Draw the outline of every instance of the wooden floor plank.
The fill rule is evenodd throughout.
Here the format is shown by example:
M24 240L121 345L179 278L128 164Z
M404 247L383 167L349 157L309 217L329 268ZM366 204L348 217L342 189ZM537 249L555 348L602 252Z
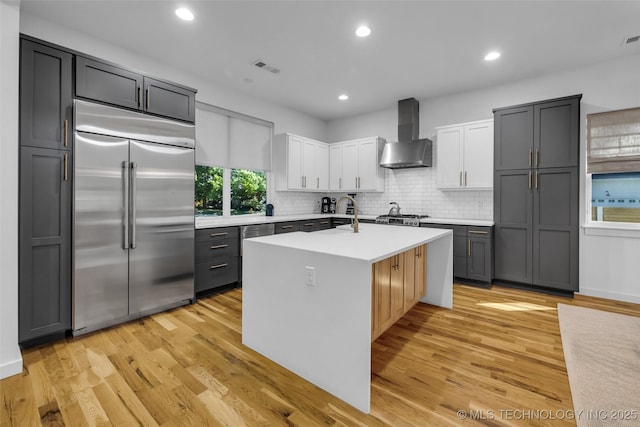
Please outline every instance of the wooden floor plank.
M420 303L373 343L371 413L366 415L241 344L242 294L241 289L199 299L197 303L100 331L23 351L24 373L0 381L0 426L65 425L145 425L280 426L295 425L372 426L406 426L423 425L446 426L574 426L573 420L516 419L512 412L531 410L569 411L572 404L559 330L556 306L561 303L638 316L640 305L578 295L573 299L494 286L491 290L455 285L453 311ZM461 420L458 410L476 418Z

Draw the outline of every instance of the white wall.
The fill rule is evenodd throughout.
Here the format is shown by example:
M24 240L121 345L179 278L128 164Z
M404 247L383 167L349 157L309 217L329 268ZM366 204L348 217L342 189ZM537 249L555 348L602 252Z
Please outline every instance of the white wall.
M636 107L640 106L640 53L615 60L489 88L430 99L420 99L421 137L433 138L437 126L483 119L492 117L492 109L540 100L583 93L581 109L581 165L580 196L580 223L584 224L587 207L585 196L586 180L584 155L586 143L584 126L587 114L602 111ZM580 291L584 294L635 302L640 302L640 239L630 235L622 237L585 235L581 229L580 238ZM405 181L419 184L416 190L424 199L421 203L426 213L439 216L440 208L432 209L427 207L450 203L454 206L464 206L463 199L471 197L463 193L441 192L435 189L435 167L430 173L420 169L392 171L392 175L401 185L387 184L389 188L381 198L390 199L403 197L402 189ZM351 139L375 134L396 140L397 111L395 105L384 110L362 116L331 121L328 125L328 141ZM468 213L485 215L486 211L479 209L480 204L492 204L492 195L479 196L475 202L477 211L473 211L473 201L461 218L469 218ZM377 197L363 195L365 206Z
M0 211L0 379L22 372L22 359L18 344L18 122L19 42L19 2L7 2L3 0L0 5L0 199L2 204Z

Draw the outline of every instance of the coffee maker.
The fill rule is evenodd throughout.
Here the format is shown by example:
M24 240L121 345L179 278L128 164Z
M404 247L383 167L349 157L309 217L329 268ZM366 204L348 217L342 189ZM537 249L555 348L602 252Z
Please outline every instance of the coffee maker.
M322 199L321 212L324 214L332 213L330 211L331 202L331 198L327 197L323 197Z
M321 212L324 214L335 214L336 204L336 198L324 197L322 199Z

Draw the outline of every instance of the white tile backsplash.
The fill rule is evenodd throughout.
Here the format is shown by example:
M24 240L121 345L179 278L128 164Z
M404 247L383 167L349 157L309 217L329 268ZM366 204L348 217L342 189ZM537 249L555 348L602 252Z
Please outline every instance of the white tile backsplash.
M400 205L402 213L418 213L440 218L472 219L493 220L493 191L485 190L468 190L442 191L436 188L436 174L434 168L413 168L409 169L386 169L385 174L385 191L381 193L355 193L361 213L372 215L378 215L388 213L390 207L389 203L395 201ZM268 178L268 202L273 204L276 215L319 213L321 198L326 195L337 198L345 193L310 193L273 191L272 179ZM344 212L346 204L340 206L340 212Z

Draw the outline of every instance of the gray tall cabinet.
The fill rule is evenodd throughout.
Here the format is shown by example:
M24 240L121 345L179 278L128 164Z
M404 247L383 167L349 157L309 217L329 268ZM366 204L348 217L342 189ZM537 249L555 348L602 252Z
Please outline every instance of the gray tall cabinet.
M20 276L19 295L19 341L25 343L43 336L62 333L71 327L71 233L72 153L72 54L27 40L21 40L20 95L20 160L19 203L20 218L19 267Z
M495 167L494 184L495 252L494 280L564 291L578 291L578 267L579 121L579 110L581 95L567 97L494 110L494 163Z

